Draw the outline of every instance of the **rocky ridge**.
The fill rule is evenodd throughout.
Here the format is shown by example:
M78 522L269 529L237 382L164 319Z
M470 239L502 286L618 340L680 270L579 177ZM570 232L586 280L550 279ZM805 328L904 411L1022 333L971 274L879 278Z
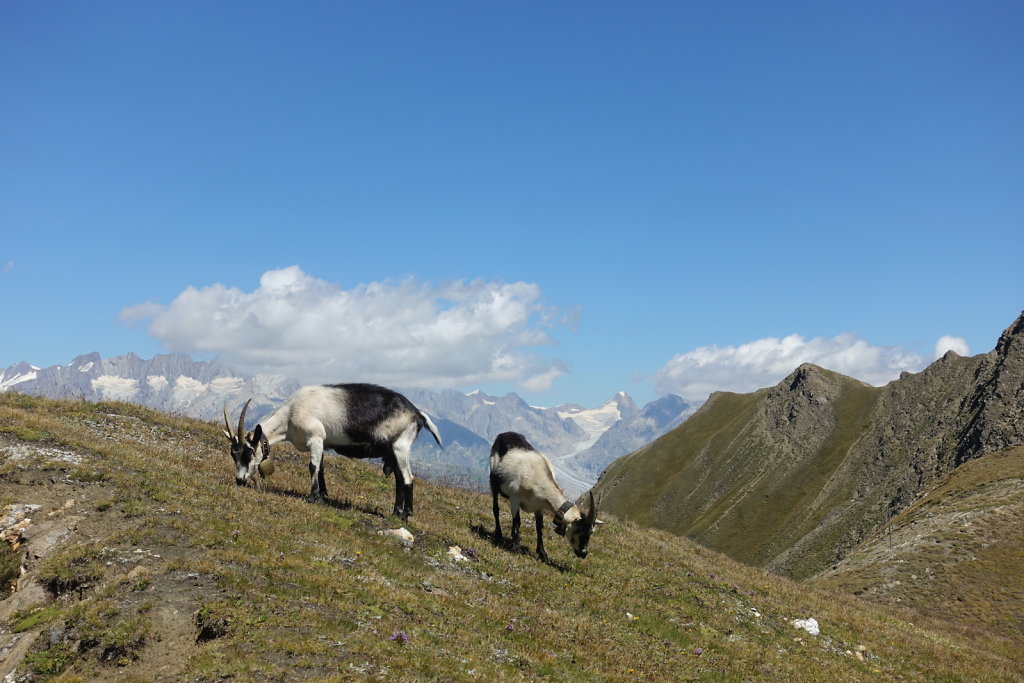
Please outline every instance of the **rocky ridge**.
M801 579L834 564L878 526L913 503L934 481L966 462L1024 443L1024 314L1003 333L993 352L966 358L950 352L919 373L907 373L880 389L812 365L802 365L776 386L748 394L714 394L688 422L643 449L612 464L597 484L608 510L624 517L679 533L752 564Z

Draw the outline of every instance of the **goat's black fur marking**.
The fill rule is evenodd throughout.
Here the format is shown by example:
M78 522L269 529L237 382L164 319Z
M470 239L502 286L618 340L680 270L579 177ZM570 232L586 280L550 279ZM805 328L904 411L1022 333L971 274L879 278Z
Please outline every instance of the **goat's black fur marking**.
M492 447L492 452L497 454L500 457L504 457L510 450L535 450L522 434L515 432L504 432L497 436Z
M373 443L377 440L372 435L372 427L398 412L411 411L415 414L419 411L405 396L381 386L363 383L353 383L349 384L333 384L324 386L342 391L346 396L346 415L349 422L345 431L355 443Z
M343 392L346 398L346 415L348 422L345 431L354 444L324 444L324 450L329 449L347 457L360 458L382 458L384 462L384 474L395 472L395 498L393 514L406 518L413 512L413 484L406 484L401 476L391 442L375 436L375 427L396 413L411 412L415 417L418 431L427 426L426 419L416 406L404 395L376 384L363 383L325 384L329 388ZM323 491L322 468L318 477L319 488ZM428 429L441 446L440 439Z
M381 443L373 434L373 428L395 413L410 411L415 417L419 429L425 428L427 424L421 412L408 398L397 392L375 384L365 383L346 383L342 384L328 384L323 386L344 392L347 398L346 405L347 416L350 422L345 431L356 445L338 446L325 444L325 449L329 448L347 457L366 458L383 457L381 452L360 451L358 447L366 445ZM390 449L390 443L384 441L384 445Z

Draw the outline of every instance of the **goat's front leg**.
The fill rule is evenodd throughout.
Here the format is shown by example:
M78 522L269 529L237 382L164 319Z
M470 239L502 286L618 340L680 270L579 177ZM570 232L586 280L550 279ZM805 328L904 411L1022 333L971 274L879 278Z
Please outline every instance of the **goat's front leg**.
M537 534L537 555L544 563L548 562L548 557L543 545L543 512L538 510L535 514L535 522Z
M310 492L306 499L310 503L322 502L326 504L327 498L327 493L324 475L323 450L323 442L319 439L314 439L309 442L310 459L309 468L311 479L311 487Z

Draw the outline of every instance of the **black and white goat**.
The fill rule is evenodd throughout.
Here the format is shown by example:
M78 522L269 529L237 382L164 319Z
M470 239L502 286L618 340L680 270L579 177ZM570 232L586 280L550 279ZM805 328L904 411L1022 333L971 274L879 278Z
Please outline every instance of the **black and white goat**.
M286 440L300 450L310 452L311 486L307 502L325 502L327 497L323 466L323 452L329 449L347 457L384 459L384 473L395 472L396 489L393 513L405 519L413 510L413 476L411 466L411 448L421 428L426 427L440 446L441 437L435 424L400 393L372 384L310 385L299 389L276 410L248 432L243 433L245 414L250 401L243 406L236 433L232 433L225 408L225 434L231 442L231 454L236 467L235 481L240 486L246 485L258 471L264 476L270 446Z
M535 450L521 434L514 432L505 432L496 437L490 453L490 479L495 525L494 542L500 544L504 541L499 518L499 494L508 498L512 518L512 543L515 550L520 550L520 509L534 514L537 534L537 554L542 561L547 561L548 557L543 545L543 515L546 510L553 515L553 526L558 534L566 537L578 558L587 557L590 538L597 520L597 510L592 491L585 507L568 500L556 480L551 462L542 454Z

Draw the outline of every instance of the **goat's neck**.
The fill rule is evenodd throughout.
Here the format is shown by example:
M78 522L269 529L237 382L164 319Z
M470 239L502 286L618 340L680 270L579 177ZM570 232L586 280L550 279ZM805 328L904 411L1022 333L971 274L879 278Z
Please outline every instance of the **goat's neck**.
M550 508L551 514L557 514L560 509L568 500L564 493L558 485L554 484L551 490L546 497L546 502ZM564 512L562 518L566 523L570 523L581 517L580 511L576 505L573 505Z
M563 515L562 520L565 524L570 524L582 518L583 516L577 505L573 504Z
M288 405L286 404L275 411L260 423L262 427L264 435L268 440L269 445L273 445L286 439L290 411Z

